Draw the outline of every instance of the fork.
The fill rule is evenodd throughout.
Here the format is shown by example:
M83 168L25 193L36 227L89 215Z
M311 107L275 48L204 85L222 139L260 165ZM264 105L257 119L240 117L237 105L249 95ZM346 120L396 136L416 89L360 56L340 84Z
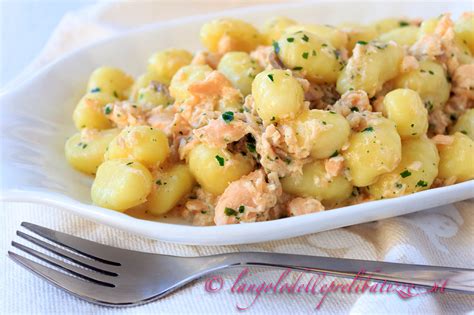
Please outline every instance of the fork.
M400 284L409 284L432 289L433 284L447 280L446 291L474 294L474 269L469 269L396 263L276 253L258 252L240 252L198 257L183 257L148 253L118 248L97 243L23 221L21 226L49 241L44 241L21 231L17 231L18 236L64 259L59 259L16 242L12 240L12 246L58 268L64 272L53 269L10 251L8 253L10 258L60 288L82 299L96 304L112 306L129 306L143 304L159 299L190 282L210 273L230 267L261 266L290 269L307 272L324 273L334 276L347 277ZM367 270L362 276L360 270Z

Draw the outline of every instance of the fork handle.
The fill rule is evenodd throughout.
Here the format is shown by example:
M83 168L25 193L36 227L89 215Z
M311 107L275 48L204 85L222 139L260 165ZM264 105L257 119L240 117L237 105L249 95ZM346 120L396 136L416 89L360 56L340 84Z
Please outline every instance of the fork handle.
M326 257L262 252L242 252L218 255L223 258L223 267L252 266L264 266L290 269L308 272L323 273L334 276L373 280L378 282L385 281L395 283L414 285L421 287L433 288L435 284L439 287L443 285L446 290L470 294L474 294L474 270L470 269L434 266L372 261Z

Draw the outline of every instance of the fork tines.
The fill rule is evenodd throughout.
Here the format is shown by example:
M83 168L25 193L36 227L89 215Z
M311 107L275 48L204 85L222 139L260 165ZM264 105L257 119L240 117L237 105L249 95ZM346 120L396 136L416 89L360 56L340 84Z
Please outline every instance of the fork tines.
M99 244L83 239L59 232L42 227L31 223L24 222L20 225L28 230L60 246L55 245L20 231L15 233L20 237L64 259L64 261L38 251L22 244L12 241L12 246L68 273L76 277L69 276L62 272L53 269L10 251L8 253L11 259L55 284L61 283L61 287L76 294L78 290L95 290L97 285L108 287L115 287L114 282L114 278L118 276L117 270L120 265L115 259L117 249L109 246Z

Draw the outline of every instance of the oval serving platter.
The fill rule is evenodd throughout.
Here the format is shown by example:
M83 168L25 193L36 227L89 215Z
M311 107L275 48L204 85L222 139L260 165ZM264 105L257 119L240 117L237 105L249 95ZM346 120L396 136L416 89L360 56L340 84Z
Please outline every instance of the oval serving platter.
M223 245L253 243L288 238L401 215L474 197L474 181L429 190L398 198L370 202L307 215L255 223L220 226L199 227L187 225L177 221L149 221L92 205L90 199L91 178L72 169L65 160L63 149L66 138L74 132L71 115L74 107L84 91L88 76L97 67L103 65L117 66L134 75L145 71L147 58L155 51L170 47L184 48L195 51L202 48L199 43L199 30L202 24L214 18L229 16L252 22L262 21L271 16L287 16L301 21L325 24L336 24L347 21L365 23L386 17L402 16L427 18L449 11L455 16L470 9L469 2L372 3L350 2L318 2L312 3L260 6L180 19L151 25L111 37L75 51L47 66L16 87L0 94L0 126L1 156L0 167L1 201L33 202L56 206L97 222L112 226L154 239L177 243L201 245Z

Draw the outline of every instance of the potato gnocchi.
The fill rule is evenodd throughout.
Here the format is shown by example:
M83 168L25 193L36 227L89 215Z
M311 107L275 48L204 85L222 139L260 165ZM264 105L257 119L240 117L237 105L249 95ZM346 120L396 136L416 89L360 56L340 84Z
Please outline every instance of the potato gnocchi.
M157 217L178 216L195 225L234 224L271 220L327 210L373 200L399 197L437 187L454 184L474 179L474 42L473 13L469 12L454 20L449 13L428 20L388 18L365 25L347 23L335 26L299 21L286 17L273 17L264 22L261 30L247 22L232 18L217 19L203 25L199 34L204 50L193 52L177 47L153 52L136 80L119 68L104 66L92 71L83 96L71 114L77 131L65 142L65 156L70 165L86 175L95 176L91 191L92 202L101 207L132 214L142 211Z

